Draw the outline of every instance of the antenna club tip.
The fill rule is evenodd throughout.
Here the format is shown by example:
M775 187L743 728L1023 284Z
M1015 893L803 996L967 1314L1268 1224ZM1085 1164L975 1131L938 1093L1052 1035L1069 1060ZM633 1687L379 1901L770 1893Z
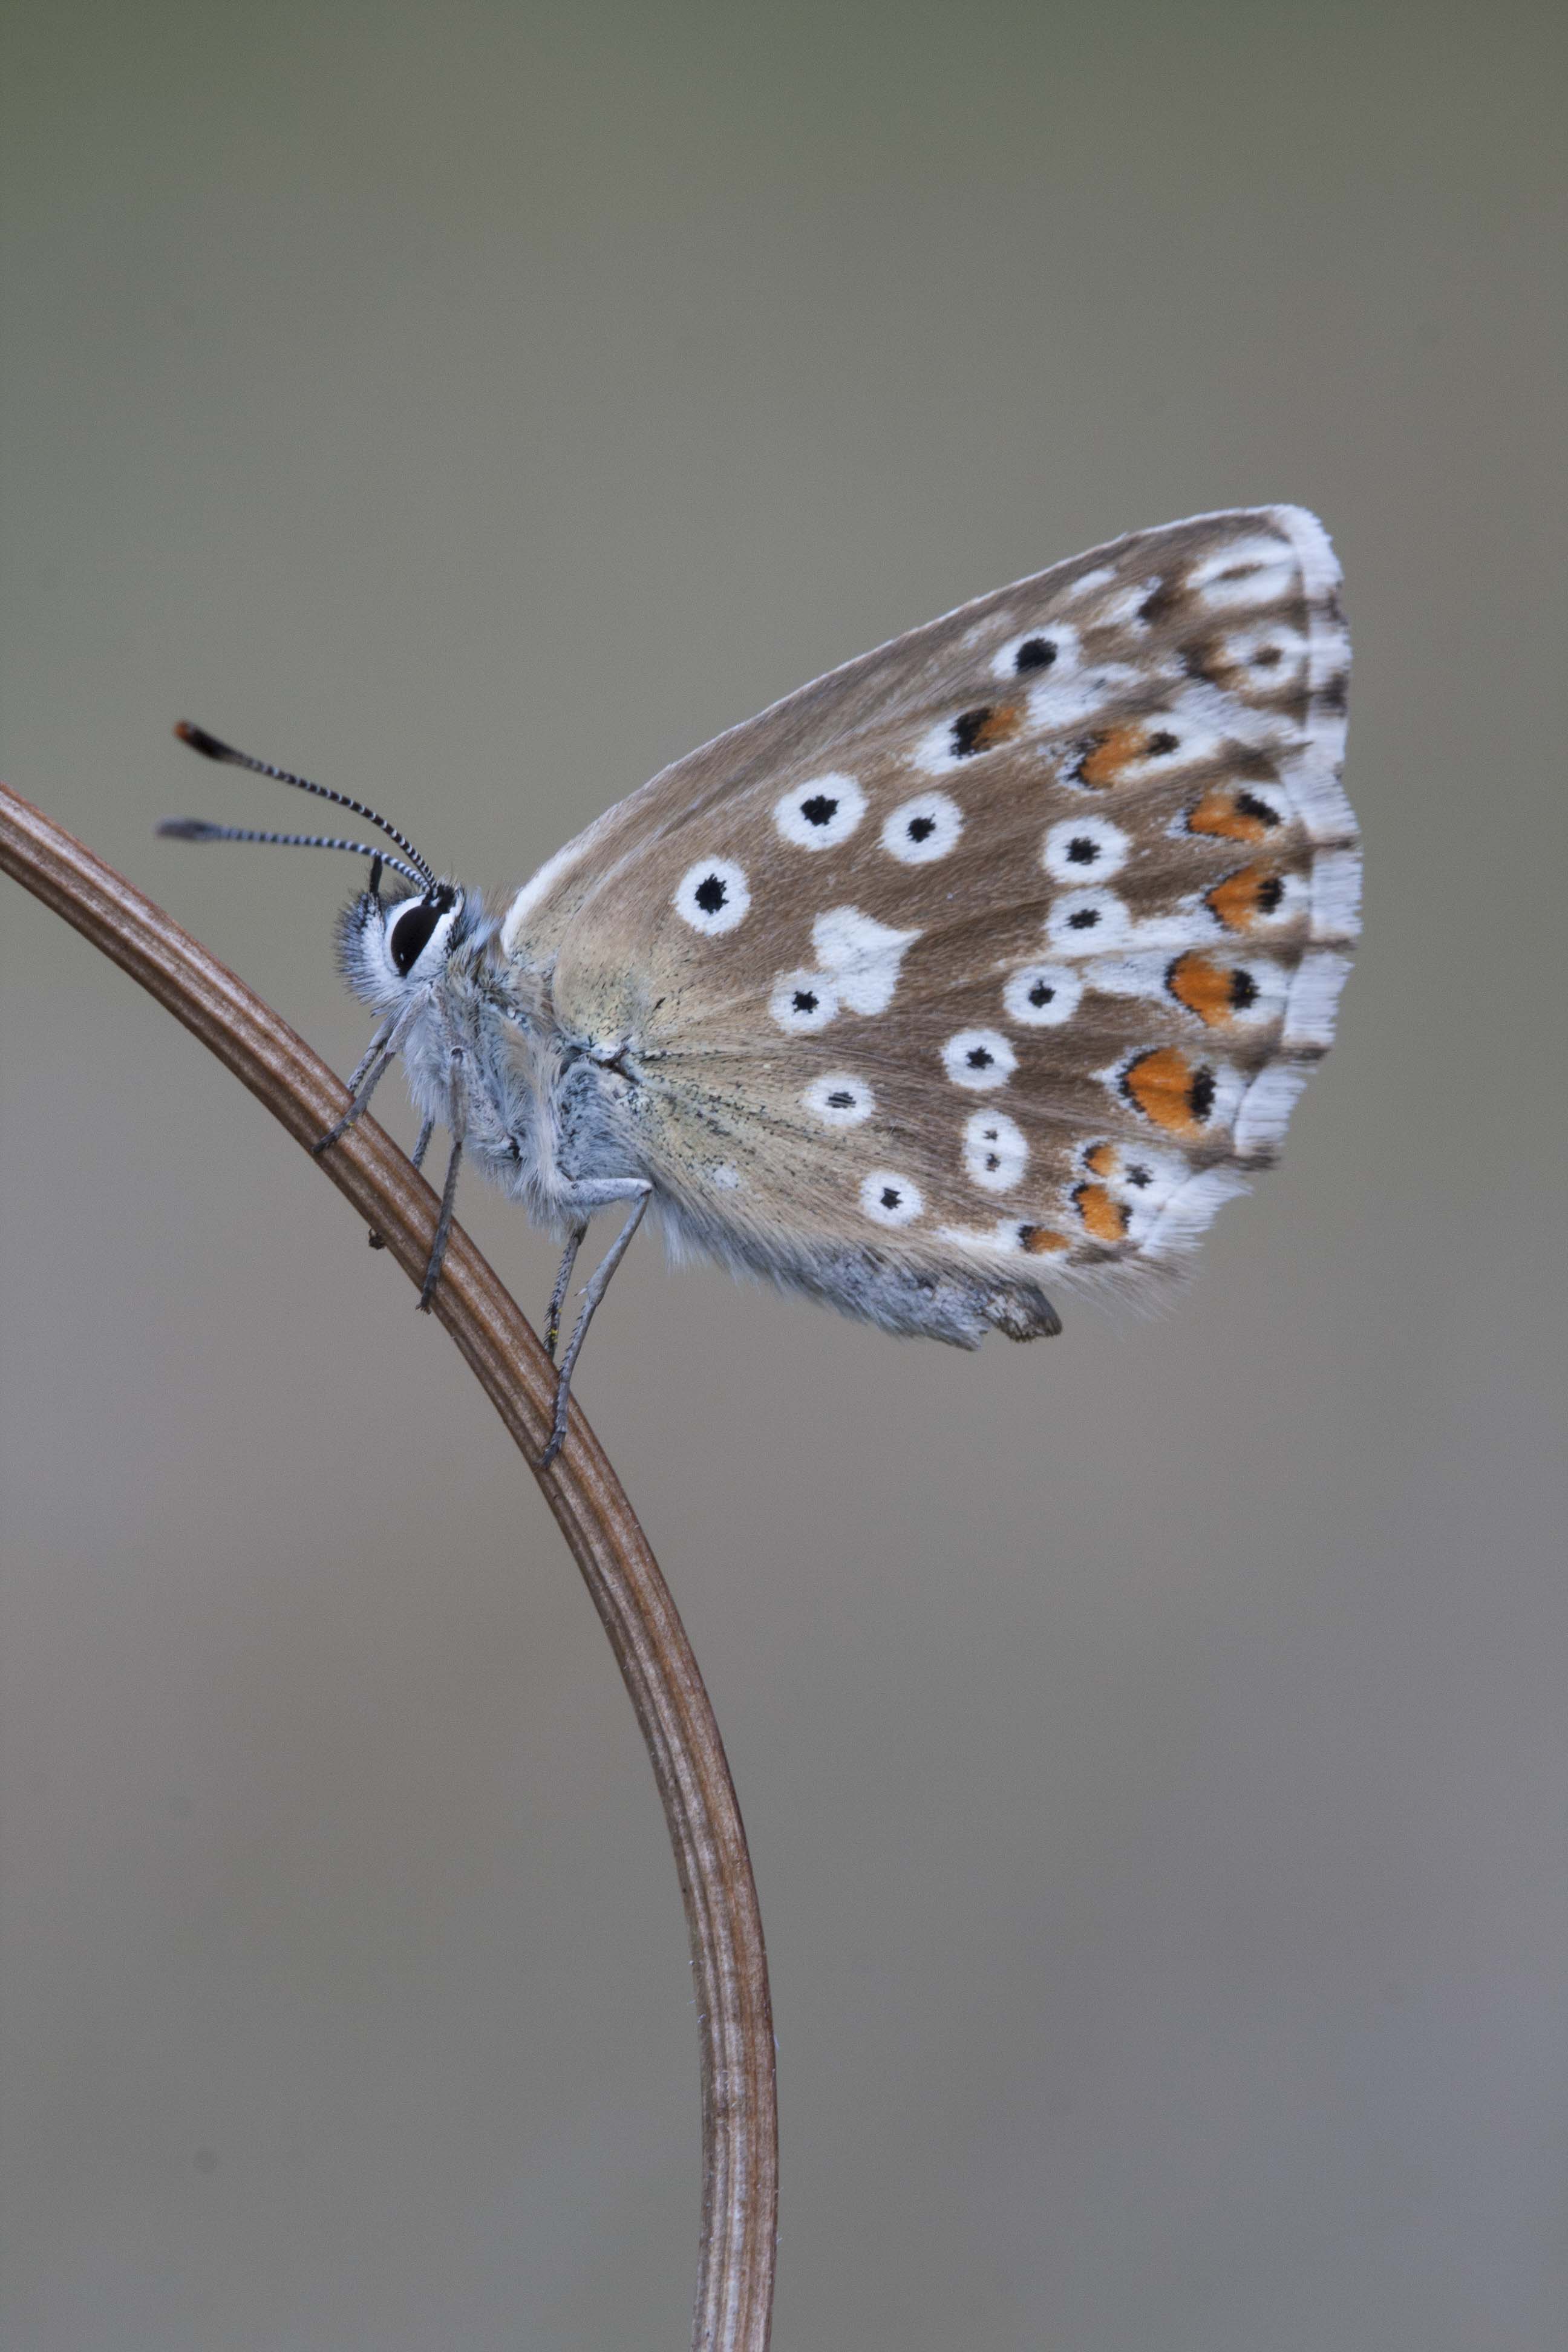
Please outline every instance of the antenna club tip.
M182 720L175 724L173 731L177 739L201 755L212 761L222 761L231 760L233 755L228 747L204 729L189 721Z
M192 841L198 841L212 838L216 829L206 821L186 817L172 817L158 821L154 832L162 837Z

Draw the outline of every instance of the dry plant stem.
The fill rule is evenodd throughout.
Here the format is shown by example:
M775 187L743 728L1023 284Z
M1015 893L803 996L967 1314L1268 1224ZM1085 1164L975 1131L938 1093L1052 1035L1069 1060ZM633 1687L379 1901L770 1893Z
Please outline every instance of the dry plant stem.
M697 2352L766 2352L772 2304L776 2210L776 2116L770 2000L759 1909L741 1817L713 1711L670 1594L619 1482L574 1403L565 1449L547 1473L536 1468L552 1422L555 1373L536 1336L471 1241L455 1225L434 1307L541 1483L608 1634L652 1759L677 1861L698 1980L702 2059L704 2195L693 2343ZM30 804L0 785L0 866L132 976L219 1057L308 1151L345 1107L343 1086L291 1030L158 908ZM423 1276L438 1209L434 1193L368 1115L320 1160L312 1160L384 1242L416 1288Z

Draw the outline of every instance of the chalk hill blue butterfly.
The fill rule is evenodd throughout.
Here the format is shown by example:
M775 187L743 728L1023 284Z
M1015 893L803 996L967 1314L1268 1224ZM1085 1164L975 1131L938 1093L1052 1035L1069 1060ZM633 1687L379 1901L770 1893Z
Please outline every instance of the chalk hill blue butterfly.
M440 1225L421 1302L433 1295L465 1154L566 1244L548 1323L552 1352L575 1254L595 1211L623 1205L626 1221L591 1282L562 1365L552 1456L563 1437L568 1381L590 1318L640 1220L651 1211L671 1245L805 1293L884 1328L974 1348L991 1328L1025 1340L1061 1328L1047 1286L1080 1280L1145 1288L1187 1257L1221 1203L1273 1159L1307 1074L1329 1046L1358 920L1361 867L1356 824L1341 785L1349 659L1337 565L1322 526L1300 508L1215 513L1123 538L966 605L836 670L678 761L586 828L501 908L441 877L374 811L182 727L194 749L317 793L366 817L395 847L172 820L173 834L344 847L374 858L369 886L341 915L338 951L348 985L382 1017L335 1140L400 1054L427 1143L438 1121L453 1137Z

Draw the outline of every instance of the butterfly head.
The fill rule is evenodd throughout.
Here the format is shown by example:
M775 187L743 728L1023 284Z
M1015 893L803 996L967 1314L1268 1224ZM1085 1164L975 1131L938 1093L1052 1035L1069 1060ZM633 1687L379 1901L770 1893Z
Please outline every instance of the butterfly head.
M441 980L453 955L472 938L482 919L479 899L447 880L436 879L422 889L388 899L381 897L378 858L373 865L370 887L349 901L339 917L337 940L339 966L352 992L376 1010L388 1011L405 1002L415 992Z

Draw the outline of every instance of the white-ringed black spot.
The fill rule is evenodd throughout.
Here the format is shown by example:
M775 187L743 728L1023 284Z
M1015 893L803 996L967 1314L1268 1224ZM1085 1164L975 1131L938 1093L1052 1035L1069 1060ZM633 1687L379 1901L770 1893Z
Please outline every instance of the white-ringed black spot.
M1008 974L1003 993L1004 1009L1010 1019L1026 1027L1058 1026L1071 1019L1082 997L1082 978L1064 964L1029 964Z
M1080 631L1065 622L1008 636L997 647L988 666L992 676L1011 689L1022 683L1027 691L1031 707L1037 701L1042 709L1059 697L1065 681L1070 679L1080 668Z
M806 1087L801 1097L803 1106L831 1129L858 1127L872 1117L876 1106L872 1090L865 1081L848 1071L829 1072Z
M732 860L710 857L689 867L677 887L671 902L681 919L692 929L708 936L721 936L736 929L751 907L751 894L744 870Z
M1146 1189L1152 1181L1152 1171L1141 1164L1129 1166L1126 1171L1125 1181L1130 1186L1140 1190Z
M963 1135L963 1156L965 1170L971 1181L987 1192L1007 1192L1020 1181L1029 1160L1029 1147L1024 1133L1014 1120L996 1112L976 1113L966 1121Z
M948 1077L958 1086L968 1090L986 1091L1005 1085L1018 1064L1014 1048L1002 1033L985 1028L963 1031L946 1040L940 1051Z
M1258 982L1251 972L1241 967L1232 969L1229 985L1229 997L1232 1009L1238 1011L1248 1009L1257 1002L1259 992Z
M1079 881L1090 870L1102 879L1110 879L1125 867L1133 847L1128 832L1110 820L1097 815L1058 821L1047 831L1042 848L1042 861L1051 878L1064 882Z
M1112 890L1093 887L1066 890L1053 903L1045 926L1047 941L1060 952L1073 956L1110 951L1128 941L1132 932L1131 916L1124 903ZM1047 870L1051 864L1053 845L1047 843Z
M782 838L792 845L813 852L837 847L855 832L865 813L867 796L853 776L835 772L820 775L795 787L773 804L773 821Z
M1267 829L1274 829L1282 820L1277 808L1252 793L1243 790L1236 794L1234 805L1239 814L1263 825Z
M1145 746L1145 756L1156 758L1168 756L1179 748L1179 738L1168 730L1160 730L1150 736Z
M773 984L767 1008L773 1020L784 1033L807 1035L822 1030L837 1017L841 1008L838 993L832 981L823 971L802 970L780 975ZM822 1105L808 1092L809 1106L820 1113Z
M900 804L888 814L879 833L883 847L898 862L910 866L931 864L947 856L956 845L963 829L963 812L953 799L941 792L927 792Z
M887 1227L900 1227L914 1222L923 1212L924 1200L918 1187L900 1171L880 1168L870 1172L862 1181L858 1192L862 1212L875 1223Z

